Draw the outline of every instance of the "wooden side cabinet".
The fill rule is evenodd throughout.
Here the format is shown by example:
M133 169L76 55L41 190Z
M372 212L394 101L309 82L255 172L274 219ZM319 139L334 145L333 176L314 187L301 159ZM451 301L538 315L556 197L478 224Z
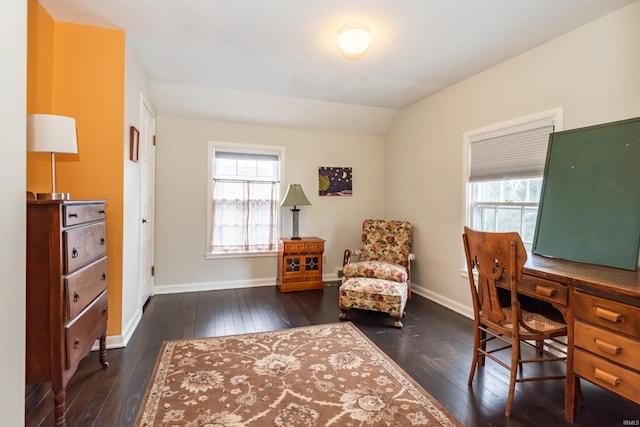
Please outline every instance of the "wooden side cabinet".
M280 238L278 244L278 268L277 287L282 292L318 289L323 289L322 270L322 266L324 247L324 240L316 237L306 237L299 239Z
M88 355L95 342L99 340L99 361L106 369L107 285L107 275L105 201L89 201L29 200L27 204L26 307L26 384L51 383L54 396L55 426L65 426L65 390L81 359Z

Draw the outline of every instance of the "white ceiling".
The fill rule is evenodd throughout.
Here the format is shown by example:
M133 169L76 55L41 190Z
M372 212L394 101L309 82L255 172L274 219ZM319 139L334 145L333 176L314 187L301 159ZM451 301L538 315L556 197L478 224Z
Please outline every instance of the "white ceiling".
M369 134L384 134L395 112L412 103L637 0L231 0L39 0L54 20L124 30L150 80L152 102L157 114ZM371 29L372 43L366 54L358 60L347 59L339 53L336 40L338 29L350 21L366 24Z

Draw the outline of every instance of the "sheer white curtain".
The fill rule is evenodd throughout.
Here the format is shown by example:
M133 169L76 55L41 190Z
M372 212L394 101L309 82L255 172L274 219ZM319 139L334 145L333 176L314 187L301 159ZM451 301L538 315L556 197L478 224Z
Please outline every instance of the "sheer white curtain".
M235 179L213 179L213 226L211 240L211 252L231 252L276 250L278 195L278 181L241 180Z

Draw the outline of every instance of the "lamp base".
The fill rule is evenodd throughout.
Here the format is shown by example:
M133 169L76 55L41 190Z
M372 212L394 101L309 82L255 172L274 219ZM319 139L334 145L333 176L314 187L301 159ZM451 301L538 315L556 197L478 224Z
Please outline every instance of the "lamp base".
M70 193L60 193L57 192L53 193L37 193L36 195L36 199L39 200L70 200Z
M291 209L292 213L292 233L290 239L293 240L300 240L301 238L298 231L299 227L298 228L299 222L299 213L300 209L295 206Z

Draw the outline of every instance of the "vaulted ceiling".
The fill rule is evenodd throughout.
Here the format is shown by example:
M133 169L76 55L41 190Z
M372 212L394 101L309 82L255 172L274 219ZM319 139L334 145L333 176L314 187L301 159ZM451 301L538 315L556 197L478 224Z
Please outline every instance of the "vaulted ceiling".
M54 20L124 30L150 80L152 102L157 114L369 134L383 134L397 110L637 0L260 0L39 0ZM356 60L346 58L339 52L336 40L339 27L350 22L363 23L371 29L372 43L365 55Z

